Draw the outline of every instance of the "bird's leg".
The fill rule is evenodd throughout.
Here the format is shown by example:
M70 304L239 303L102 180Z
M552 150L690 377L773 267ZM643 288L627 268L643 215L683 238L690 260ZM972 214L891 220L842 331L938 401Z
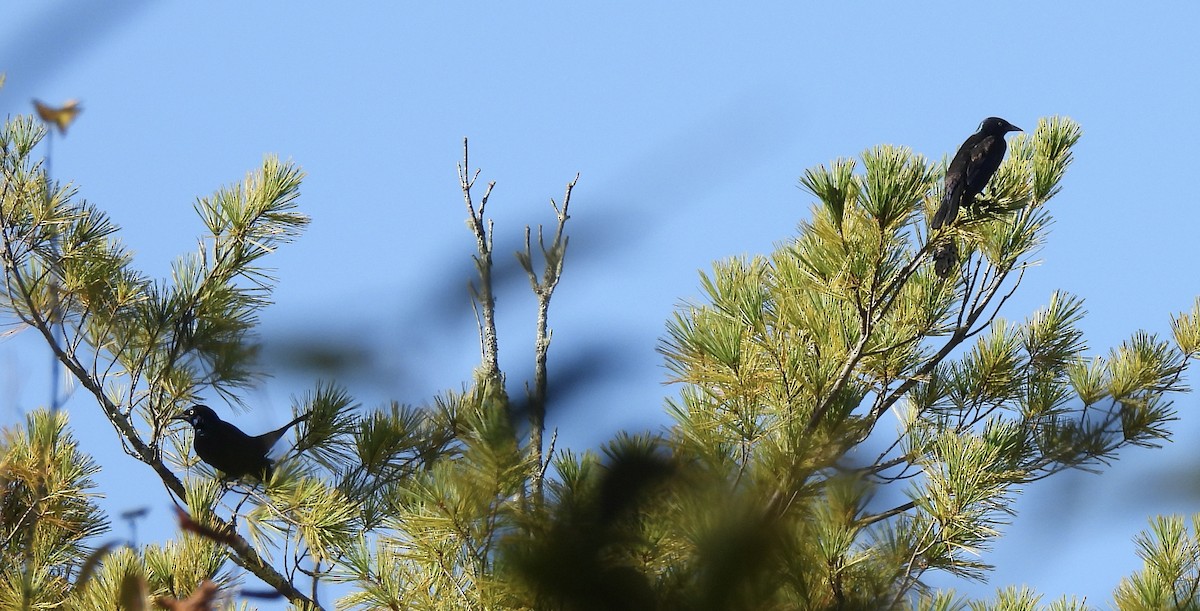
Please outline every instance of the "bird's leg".
M237 523L237 519L240 514L240 509L246 502L250 498L251 494L247 492L234 508L231 514L231 526L236 532Z

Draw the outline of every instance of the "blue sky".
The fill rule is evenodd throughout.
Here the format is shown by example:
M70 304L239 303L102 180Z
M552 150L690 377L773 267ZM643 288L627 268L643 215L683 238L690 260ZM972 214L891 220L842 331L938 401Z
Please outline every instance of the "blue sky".
M54 174L78 184L84 197L111 214L144 271L163 277L172 258L193 248L202 228L192 202L244 177L269 152L297 161L307 172L300 205L314 219L305 236L273 257L280 284L261 328L273 377L246 396L255 409L236 418L248 431L265 430L286 420L290 399L312 388L319 374L292 366L286 357L304 345L354 345L355 368L336 375L368 407L393 399L415 404L467 382L479 356L465 288L473 246L454 173L464 136L471 139L472 164L497 183L489 209L496 218L497 261L510 266L525 223L553 222L548 203L578 171L566 274L552 305L551 368L594 367L598 375L552 389L551 424L573 449L593 447L618 430L663 427L666 371L653 350L675 305L698 294L697 271L724 257L765 252L793 235L811 200L796 184L803 169L883 143L901 144L934 159L951 154L983 117L996 114L1029 129L1044 115L1069 115L1085 129L1073 167L1052 207L1056 222L1042 258L1004 313L1023 320L1057 288L1081 295L1090 314L1082 324L1093 351L1101 354L1139 328L1168 333L1168 314L1189 308L1198 293L1194 143L1200 140L1198 4L1174 1L1150 8L1082 2L1018 2L976 7L955 3L762 3L755 6L709 3L380 3L347 8L315 3L10 3L0 27L0 71L7 72L0 113L27 113L31 97L55 103L80 97L85 110L66 138L55 140ZM990 594L996 585L1027 584L1052 598L1067 592L1106 602L1120 577L1140 566L1131 540L1152 514L1196 511L1197 399L1178 396L1177 442L1159 451L1130 451L1103 477L1074 473L1029 486L1019 501L1017 520L987 559L999 566L988 585L936 580L974 595ZM115 435L88 398L78 392L69 406L74 430L106 469L98 479L111 512L147 505L152 513L138 532L143 541L171 533L169 503L148 469L120 453ZM11 424L47 399L49 356L27 332L0 342L0 423ZM500 288L501 361L515 390L531 367L534 301L522 276Z

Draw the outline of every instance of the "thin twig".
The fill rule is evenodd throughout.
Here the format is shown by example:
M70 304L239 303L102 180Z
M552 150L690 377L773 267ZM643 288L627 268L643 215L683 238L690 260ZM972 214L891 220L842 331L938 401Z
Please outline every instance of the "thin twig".
M464 137L463 146L463 161L458 167L459 182L469 217L469 226L476 240L477 253L475 258L479 281L474 297L478 303L482 330L481 338L483 343L482 363L484 379L497 386L499 393L503 391L503 382L498 362L498 342L495 319L495 300L492 283L492 222L484 223L484 212L495 182L489 183L476 211L471 190L480 174L480 170L469 176L469 152L468 141Z
M530 451L533 464L539 465L548 464L548 460L543 454L543 438L545 427L548 377L547 372L547 356L553 333L548 326L549 305L562 273L569 237L565 235L565 226L569 216L571 196L580 176L576 175L566 186L561 207L551 198L550 203L556 215L556 227L549 246L545 242L542 225L538 225L538 242L544 265L541 281L534 270L530 227L526 225L524 251L517 253L517 258L526 273L538 303L536 320L534 349L535 355L534 379L532 389L527 386L530 424ZM534 501L540 504L542 499L545 469L541 468L531 485Z

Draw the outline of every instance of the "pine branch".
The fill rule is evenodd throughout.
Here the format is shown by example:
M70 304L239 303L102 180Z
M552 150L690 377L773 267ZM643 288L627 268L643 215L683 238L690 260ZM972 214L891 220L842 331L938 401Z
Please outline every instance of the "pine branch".
M130 418L129 414L105 392L103 378L93 375L98 368L93 364L91 372L80 359L77 350L82 340L96 346L97 354L110 338L76 338L59 342L56 329L63 328L62 317L55 314L64 303L74 303L74 296L69 296L45 314L36 294L38 280L28 278L24 270L29 256L38 256L45 261L43 274L55 274L65 264L63 255L33 254L32 249L17 251L26 238L15 227L12 217L4 215L2 227L5 277L9 298L19 319L40 333L55 357L95 399L120 436L125 451L152 468L167 489L178 498L186 499L186 492L182 483L163 461L157 443L146 443ZM255 575L297 604L312 604L310 600L292 586L286 578L263 560L244 538L235 534L227 541L234 562ZM291 203L287 199L279 203L279 209L269 210L262 217L249 221L251 226L270 217L271 222L281 223L284 228L276 239L288 239L287 228L303 224L303 217L289 217L282 211ZM5 202L12 184L19 182L10 171L7 157L4 164ZM242 253L246 264L261 255L252 249L234 247L233 251ZM82 330L90 308L86 306L77 315L76 329ZM87 213L70 218L66 223L87 221ZM270 239L258 242L256 248L270 248ZM213 516L219 528L228 527L227 523ZM238 236L253 240L258 239L251 233ZM172 350L172 358L177 358L181 350ZM140 365L129 373L137 377ZM252 272L252 268L243 267L243 271ZM114 362L121 355L113 354ZM16 213L16 204L11 211Z
M843 362L842 367L836 376L833 388L823 396L810 416L807 427L809 433L814 432L835 399L852 377L859 362L865 355L864 350L870 339L876 324L890 313L903 289L932 253L934 242L928 240L907 264L888 281L879 292L878 298L873 295L868 306L858 305L861 326L859 340ZM877 265L875 272L877 275L882 265ZM877 279L871 287L879 285ZM885 411L886 407L879 411Z
M109 419L122 435L124 441L132 447L135 457L152 468L166 487L181 499L186 499L186 494L181 481L161 459L159 451L145 443L125 414L108 398L99 382L91 377L79 361L67 353L56 343L52 330L43 318L37 317L30 324L41 333L57 358L95 398ZM312 603L270 565L264 562L243 537L233 532L228 543L235 555L230 558L238 565L254 574L294 603ZM228 523L214 516L217 528L232 528ZM10 273L17 277L18 286L22 284L19 273L10 268Z

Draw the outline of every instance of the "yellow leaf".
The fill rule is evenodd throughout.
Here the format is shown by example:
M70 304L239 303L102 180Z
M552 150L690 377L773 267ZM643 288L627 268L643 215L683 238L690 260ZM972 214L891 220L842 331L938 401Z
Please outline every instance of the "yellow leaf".
M47 105L34 98L33 102L36 112L41 119L48 124L52 124L58 127L60 134L65 134L67 127L73 122L75 118L82 110L79 100L70 99L59 108L55 108Z

